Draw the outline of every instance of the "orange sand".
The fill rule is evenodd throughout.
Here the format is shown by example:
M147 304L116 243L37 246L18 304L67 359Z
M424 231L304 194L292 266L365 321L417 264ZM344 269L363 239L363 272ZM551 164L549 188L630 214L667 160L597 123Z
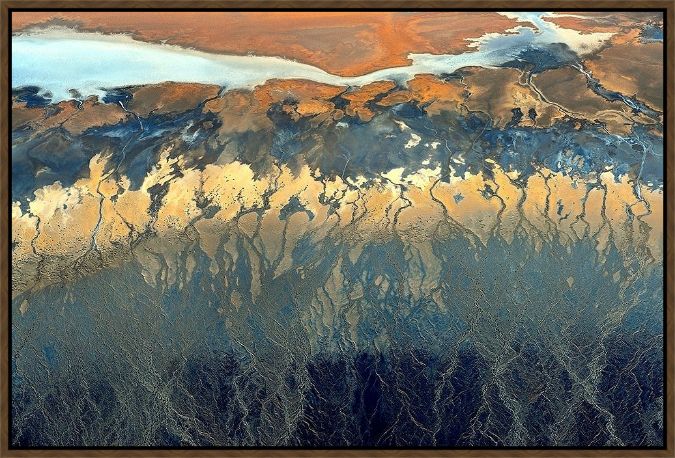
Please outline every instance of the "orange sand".
M136 39L152 42L163 42L217 53L269 55L281 56L307 63L341 76L356 76L380 69L408 64L407 54L412 53L460 53L468 50L469 38L478 38L486 33L504 31L517 25L516 21L492 12L442 12L420 13L389 12L13 12L12 17L12 31L19 31L32 25L49 22L78 27L84 30L111 33L131 33Z

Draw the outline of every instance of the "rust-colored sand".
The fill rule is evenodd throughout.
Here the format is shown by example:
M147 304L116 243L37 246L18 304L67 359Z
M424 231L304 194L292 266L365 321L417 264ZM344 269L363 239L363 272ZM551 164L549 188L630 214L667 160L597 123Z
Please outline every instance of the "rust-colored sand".
M548 17L543 19L564 28L573 29L585 33L609 32L614 33L621 34L625 31L632 29L641 24L649 22L657 22L663 20L663 14L656 12L637 12L633 11L624 13L620 12L579 12L569 13L573 16L566 16L564 12L555 17Z
M495 13L440 12L424 13L380 12L103 12L14 12L12 16L12 30L18 31L37 24L51 23L78 27L83 30L111 33L130 33L138 40L168 43L217 53L269 55L281 56L313 65L332 73L347 76L362 75L379 69L409 64L408 53L459 53L469 50L470 38L478 38L486 33L504 31L517 25L517 21Z

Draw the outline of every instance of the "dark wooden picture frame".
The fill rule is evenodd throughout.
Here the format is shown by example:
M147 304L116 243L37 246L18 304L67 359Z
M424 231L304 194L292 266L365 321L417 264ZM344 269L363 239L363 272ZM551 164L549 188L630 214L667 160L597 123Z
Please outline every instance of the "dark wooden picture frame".
M675 399L673 390L675 339L674 315L675 291L674 241L675 227L674 146L675 80L675 0L601 0L592 2L557 0L524 0L520 1L476 0L449 1L443 0L367 0L343 2L335 0L302 1L298 0L208 0L198 3L182 0L104 0L100 1L72 0L0 0L0 61L2 65L0 76L1 95L0 128L2 135L0 156L0 281L0 457L56 456L73 457L98 456L139 457L144 456L161 457L182 456L217 457L271 456L290 457L311 456L334 457L386 456L453 457L517 457L530 456L565 457L675 457ZM11 310L10 275L11 264L10 237L11 193L10 189L11 149L10 124L11 100L10 73L11 69L10 46L12 33L10 15L14 11L48 11L83 10L118 10L250 10L431 10L544 10L661 10L664 14L664 46L665 90L664 123L666 131L664 135L665 162L664 195L665 217L664 226L665 337L664 341L665 365L664 429L666 438L664 449L637 449L615 448L588 449L548 448L452 449L188 449L121 448L77 449L15 449L10 447L9 438L10 394L10 355L9 351Z

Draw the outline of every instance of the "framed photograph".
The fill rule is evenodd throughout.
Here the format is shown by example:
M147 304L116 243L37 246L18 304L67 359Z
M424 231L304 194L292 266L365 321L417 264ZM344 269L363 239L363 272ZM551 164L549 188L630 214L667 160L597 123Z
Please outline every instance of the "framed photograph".
M2 252L0 268L0 457L434 456L675 457L673 426L673 183L673 0L577 2L555 1L213 1L54 1L0 0L2 89L0 179Z

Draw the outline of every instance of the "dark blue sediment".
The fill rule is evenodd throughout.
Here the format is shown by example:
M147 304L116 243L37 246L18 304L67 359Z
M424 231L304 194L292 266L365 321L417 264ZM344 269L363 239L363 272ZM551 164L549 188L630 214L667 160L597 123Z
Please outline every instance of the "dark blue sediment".
M487 116L480 112L465 114L450 111L429 117L422 106L407 103L389 107L376 107L376 116L368 123L344 117L345 128L335 124L315 125L308 119L293 120L275 106L267 113L272 127L266 130L227 134L228 157L219 160L237 161L250 165L256 174L276 173L275 160L296 169L306 164L327 176L375 178L395 168L404 167L404 174L413 173L421 168L452 165L456 176L485 170L485 159L495 160L504 170L519 170L524 181L540 167L581 175L612 170L615 175L634 173L642 166L641 181L659 187L663 181L663 139L660 125L646 126L635 125L630 135L622 136L609 134L599 125L572 119L560 122L549 128L533 128L520 125L525 116L514 109L511 121L503 128L495 127ZM130 178L132 191L137 189L169 144L173 155L182 154L187 168L201 168L218 160L225 147L218 133L222 123L214 113L203 113L200 106L183 113L170 115L152 115L141 119L143 130L139 130L139 120L133 117L123 124L89 129L77 137L57 127L35 137L23 128L13 131L12 160L12 201L23 201L32 197L35 190L59 180L64 187L89 174L89 162L94 155L113 151L109 163L118 166L114 174ZM648 107L636 100L605 90L596 82L590 81L591 88L610 100L621 99L637 111L653 113ZM416 147L402 148L411 134L402 130L395 121L403 122L423 139ZM122 93L109 95L111 104L126 96ZM435 150L428 146L431 142L439 142ZM536 118L536 113L527 113L528 118Z
M12 355L12 446L409 446L469 447L482 446L617 446L658 447L662 445L663 373L662 268L645 269L627 264L614 249L600 264L590 243L582 241L568 249L555 243L546 243L537 254L525 239L518 238L510 245L495 238L480 249L459 238L434 241L434 252L443 265L436 293L414 294L400 275L406 275L405 245L397 241L369 243L352 263L343 244L327 239L313 247L308 240L297 245L293 264L305 268L303 279L295 268L275 277L271 266L262 264L260 295L251 296L251 254L242 248L238 262L214 277L208 271L208 258L197 249L197 267L181 289L175 285L159 289L144 283L135 262L93 274L69 285L54 285L14 300ZM329 330L312 312L312 298L328 284L339 260L345 291L363 290L361 295L350 294ZM605 271L616 272L629 286L620 290ZM18 307L25 298L31 305L19 320ZM384 277L393 287L386 289L373 279ZM241 298L238 305L228 299L235 291ZM575 289L565 281L573 275Z

